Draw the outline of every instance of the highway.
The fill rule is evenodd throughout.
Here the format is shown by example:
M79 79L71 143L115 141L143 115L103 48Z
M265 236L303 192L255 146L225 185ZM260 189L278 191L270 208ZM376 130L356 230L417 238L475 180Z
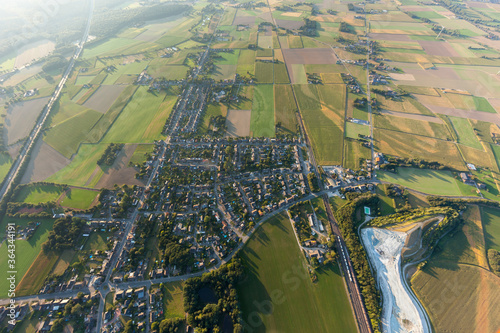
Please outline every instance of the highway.
M30 151L35 143L47 120L51 110L54 104L57 100L74 66L76 60L80 55L88 38L91 24L95 1L96 0L90 0L89 12L86 26L83 34L82 39L70 60L69 64L47 105L41 112L35 125L22 148L17 159L11 167L0 190L0 200L2 200L11 187L14 181L18 175L21 167L25 161Z

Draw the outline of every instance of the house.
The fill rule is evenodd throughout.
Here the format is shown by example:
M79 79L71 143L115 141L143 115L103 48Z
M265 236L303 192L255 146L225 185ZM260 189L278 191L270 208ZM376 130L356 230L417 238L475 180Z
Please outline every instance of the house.
M471 184L472 182L472 181L467 173L463 172L461 174L460 172L460 177L463 182L463 183L467 184Z

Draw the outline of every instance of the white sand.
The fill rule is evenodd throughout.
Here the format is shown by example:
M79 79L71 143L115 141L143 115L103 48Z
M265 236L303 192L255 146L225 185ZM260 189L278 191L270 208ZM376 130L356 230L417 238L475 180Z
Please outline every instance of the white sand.
M407 288L402 279L401 264L401 253L406 237L406 233L376 228L368 228L360 230L364 246L367 252L372 265L376 271L376 277L383 297L382 320L382 331L391 333L395 332L432 333L423 309L414 296Z

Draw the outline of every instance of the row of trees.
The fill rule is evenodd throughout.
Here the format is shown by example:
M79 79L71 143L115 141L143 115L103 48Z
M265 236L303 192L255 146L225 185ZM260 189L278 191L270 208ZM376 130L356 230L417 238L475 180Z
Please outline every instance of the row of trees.
M355 198L337 210L334 214L337 220L352 261L367 310L374 332L380 333L379 325L381 312L380 297L379 291L376 287L376 282L372 274L366 254L356 232L359 222L356 218L356 212L364 206L377 207L379 198L373 194L365 194Z
M98 165L101 166L105 165L110 166L113 164L117 156L123 147L123 144L118 144L110 143L102 155L97 162Z

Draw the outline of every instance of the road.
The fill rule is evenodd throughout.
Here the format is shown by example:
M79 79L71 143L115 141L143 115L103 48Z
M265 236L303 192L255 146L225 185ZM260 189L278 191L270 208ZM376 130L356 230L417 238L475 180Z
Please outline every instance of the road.
M99 289L99 292L101 296L98 312L98 318L96 326L96 331L99 332L101 331L104 307L105 302L105 298L111 287L110 280L113 270L116 266L118 260L122 254L127 240L127 237L130 232L139 213L139 208L143 203L146 193L143 191L140 199L131 216L126 223L125 230L122 237L114 251L108 265L108 270L104 281ZM155 166L145 186L146 188L150 186L158 171L161 157L164 155L165 149L165 145L162 146L159 157L155 162Z
M74 66L76 60L80 55L87 40L89 34L92 18L95 2L95 0L91 0L90 5L87 22L81 41L70 60L70 62L46 107L42 111L33 129L27 139L16 160L9 171L0 190L0 201L4 198L6 194L12 186L14 181L19 174L21 166L25 163L26 157L35 143L49 116L52 107L59 97L62 90Z
M348 256L347 260L347 264L343 263L340 265L349 293L350 301L355 315L359 331L362 333L371 333L372 330L369 318L364 304L351 261ZM325 193L325 187L319 171L310 140L305 129L302 117L299 111L297 115L299 126L307 148L310 162L314 168L314 172L320 185L321 193ZM328 199L328 195L326 193L322 195L327 214L334 236L338 237L339 241L336 243L338 252L339 254L342 246L347 254L347 249L330 206ZM299 105L297 99L293 85L290 84L295 102L297 106ZM277 28L278 26L274 17L272 16L273 23ZM355 277L351 279L347 279L349 275ZM268 0L268 6L271 11L271 7ZM277 40L281 48L281 41ZM290 75L287 69L287 73L290 80ZM329 46L334 53L333 49L330 44ZM347 68L344 63L344 67Z

